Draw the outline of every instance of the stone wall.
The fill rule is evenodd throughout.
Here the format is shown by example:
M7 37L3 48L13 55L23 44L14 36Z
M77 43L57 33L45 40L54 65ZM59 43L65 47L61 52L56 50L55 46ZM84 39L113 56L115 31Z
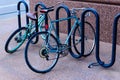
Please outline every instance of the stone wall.
M66 5L70 8L75 7L88 7L95 8L98 12L100 16L100 40L106 42L110 42L112 41L111 37L112 39L112 30L113 22L115 15L119 13L120 11L120 6L118 6L120 3L120 1L118 0L48 0L50 1L46 0L30 0L30 4L31 12L35 11L34 10L34 7L37 2L39 2L39 1L44 3L48 6L54 5L55 4L59 1L64 1ZM95 27L95 19L94 15L91 14L91 17L87 19L87 20L93 24ZM119 39L120 35L120 23L118 26L118 39L117 43L120 44L120 37ZM60 30L64 32L65 29L61 28ZM62 15L60 16L64 16L64 13L61 12ZM54 13L52 15L54 18Z
M120 4L120 0L69 0L71 1L75 1L88 2L97 3L108 4L119 5Z

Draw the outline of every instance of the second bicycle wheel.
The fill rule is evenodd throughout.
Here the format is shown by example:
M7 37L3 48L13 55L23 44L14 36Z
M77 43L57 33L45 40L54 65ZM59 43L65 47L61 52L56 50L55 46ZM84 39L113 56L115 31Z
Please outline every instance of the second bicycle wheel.
M16 31L11 34L7 41L5 45L5 51L9 53L13 53L14 52L23 44L27 37L27 28L23 27L16 30Z
M85 32L84 35L84 55L82 56L86 57L89 56L92 52L95 46L95 31L93 27L89 22L85 22L85 26L84 31ZM73 45L75 50L79 55L81 52L81 27L79 26L77 26L74 31L73 36Z
M56 39L52 34L48 34L48 32L39 32L35 34L29 39L29 40L26 46L25 51L25 59L26 63L31 70L37 73L44 73L48 72L55 66L57 62L59 57L58 48L58 43ZM38 37L39 37L39 41L35 44L31 44L31 42L34 38ZM44 35L45 37L45 39L43 39L41 35Z

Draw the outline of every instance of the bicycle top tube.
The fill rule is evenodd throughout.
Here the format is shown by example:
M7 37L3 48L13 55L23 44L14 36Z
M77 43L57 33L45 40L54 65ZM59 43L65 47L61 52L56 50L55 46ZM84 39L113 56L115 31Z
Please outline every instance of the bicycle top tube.
M63 18L61 18L57 20L51 20L51 24L52 23L58 22L66 20L71 19L79 20L81 18L77 17L76 12L77 11L83 10L81 11L83 11L87 8L72 8L71 10L70 8L71 14L74 14L69 17ZM86 16L86 17L90 16L90 14L89 12Z
M69 16L71 17L61 18L57 20L51 20L51 24L52 23L63 21L70 19L77 19L77 17L75 16Z

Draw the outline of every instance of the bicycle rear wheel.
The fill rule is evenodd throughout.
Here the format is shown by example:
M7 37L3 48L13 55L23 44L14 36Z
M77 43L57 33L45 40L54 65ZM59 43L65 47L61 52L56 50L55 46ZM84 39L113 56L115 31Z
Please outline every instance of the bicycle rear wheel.
M25 59L26 63L31 70L37 73L45 73L51 71L51 69L55 66L57 62L59 57L58 48L58 43L56 39L53 35L48 33L49 32L39 32L35 34L29 39L29 40L26 46L25 51ZM34 38L38 37L39 37L39 41L35 44L31 44L31 42ZM45 39L43 39L41 35L44 35L45 37Z
M93 27L89 22L85 22L85 30L84 28L85 33L83 34L85 34L84 39L84 55L82 56L86 57L90 55L94 49L95 45L95 31ZM77 26L74 31L73 36L73 44L75 51L79 54L81 54L81 29L80 28L82 27L78 26Z
M16 31L12 33L6 42L5 47L5 51L8 53L13 53L14 52L23 44L27 37L27 28L23 27L16 30Z

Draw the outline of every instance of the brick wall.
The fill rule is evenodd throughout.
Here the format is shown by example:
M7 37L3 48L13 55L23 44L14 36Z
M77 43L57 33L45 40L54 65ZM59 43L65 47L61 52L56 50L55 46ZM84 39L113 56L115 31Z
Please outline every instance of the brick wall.
M65 1L65 3L69 8L76 7L88 7L95 8L98 12L100 16L100 40L106 42L110 42L113 40L111 39L112 33L112 29L114 17L116 14L120 12L120 6L118 6L120 3L120 1L118 0L48 0L50 1L46 0L30 0L30 4L31 12L34 11L34 7L36 3L40 1L44 3L48 6L53 5L59 1ZM88 19L86 19L94 25L95 23L95 18L92 14L91 17ZM120 37L119 39L120 35L120 23L118 26L118 39L117 43L120 44ZM64 32L65 29L61 28L60 30ZM64 13L60 13L63 15L64 15ZM53 14L55 13L52 14L54 18L54 16Z

